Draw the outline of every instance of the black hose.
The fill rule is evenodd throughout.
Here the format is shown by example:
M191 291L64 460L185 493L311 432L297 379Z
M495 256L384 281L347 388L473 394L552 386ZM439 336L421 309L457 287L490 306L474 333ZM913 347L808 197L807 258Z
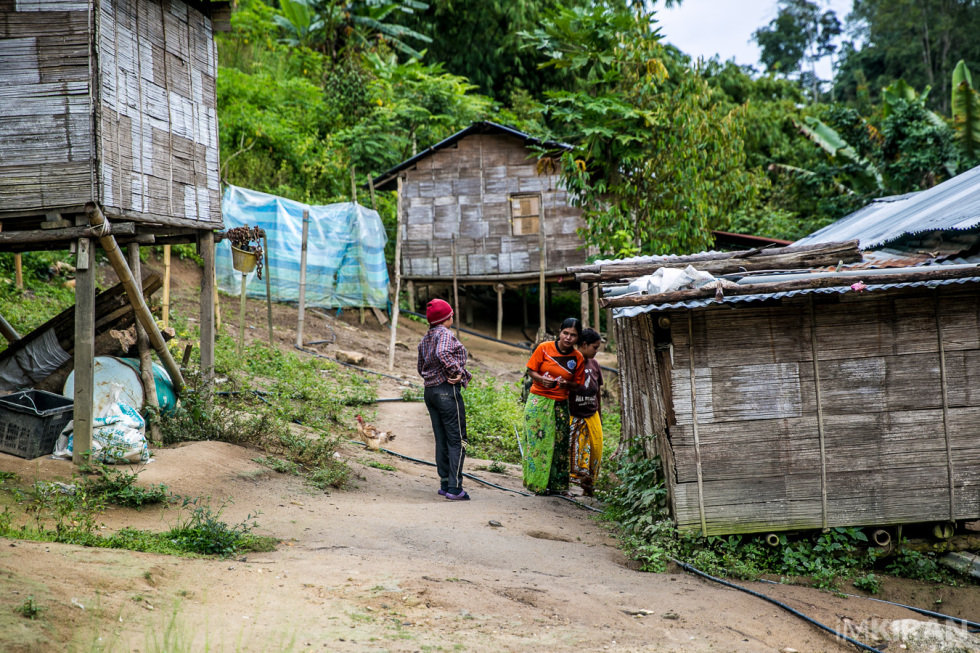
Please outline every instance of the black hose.
M852 598L858 598L873 601L904 608L923 615L944 620L958 622L970 628L980 629L980 623L973 622L965 619L931 611L907 605L876 598L850 594L839 592L840 595ZM780 585L774 581L760 579L757 582ZM976 630L972 630L969 632L980 632Z
M838 638L848 642L869 653L882 653L879 649L875 649L849 637L805 615L782 602L763 594L707 574L684 562L671 558L672 562L689 572L731 588L736 589L762 599L779 607L815 626L826 631Z
M323 355L296 345L294 345L294 348L314 356L335 362L339 364L362 372L376 375L387 378L393 379L402 383L417 387L423 387L418 384L390 375L340 361L334 358Z

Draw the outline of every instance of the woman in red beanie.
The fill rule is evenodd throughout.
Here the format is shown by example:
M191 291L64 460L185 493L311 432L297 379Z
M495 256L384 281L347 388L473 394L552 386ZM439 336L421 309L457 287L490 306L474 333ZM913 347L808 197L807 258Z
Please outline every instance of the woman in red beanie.
M462 488L463 465L467 441L466 434L465 409L460 387L465 388L472 376L465 368L467 357L466 349L452 333L450 329L453 323L453 310L448 303L440 299L434 299L428 303L426 314L430 328L418 346L418 371L424 382L424 401L429 413L436 441L436 466L441 480L439 494L453 501L470 500L469 496Z

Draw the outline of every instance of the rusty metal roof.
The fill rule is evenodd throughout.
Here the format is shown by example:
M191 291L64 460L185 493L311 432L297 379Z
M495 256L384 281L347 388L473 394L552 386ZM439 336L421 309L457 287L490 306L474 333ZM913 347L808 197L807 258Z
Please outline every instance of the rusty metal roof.
M876 199L861 209L795 242L794 245L807 245L826 242L838 242L857 238L860 242L860 249L866 250L897 242L909 236L934 232L964 232L980 228L980 165L929 189L909 194Z

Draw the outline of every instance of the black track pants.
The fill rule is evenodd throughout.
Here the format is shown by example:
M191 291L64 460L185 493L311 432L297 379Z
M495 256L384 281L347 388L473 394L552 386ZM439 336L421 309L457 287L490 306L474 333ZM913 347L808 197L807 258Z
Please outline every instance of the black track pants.
M452 494L457 494L462 491L463 465L467 441L466 434L465 410L460 386L445 383L424 389L424 401L429 413L435 438L436 448L435 459L442 489Z

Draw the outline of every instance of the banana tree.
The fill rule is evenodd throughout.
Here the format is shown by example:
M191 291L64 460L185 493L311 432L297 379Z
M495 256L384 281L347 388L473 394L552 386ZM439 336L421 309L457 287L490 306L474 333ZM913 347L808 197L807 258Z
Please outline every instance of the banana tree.
M285 36L280 40L289 45L311 47L318 34L324 28L324 22L317 14L307 0L281 0L282 15L274 15L274 20L283 29Z
M805 116L802 123L794 121L800 132L826 152L833 162L845 167L851 172L850 177L856 187L852 190L862 193L879 193L886 190L886 183L881 171L870 161L862 156L831 127L811 116Z
M972 85L972 76L964 61L960 60L954 70L952 80L952 108L954 128L958 139L970 161L975 161L980 143L980 99L977 92Z

